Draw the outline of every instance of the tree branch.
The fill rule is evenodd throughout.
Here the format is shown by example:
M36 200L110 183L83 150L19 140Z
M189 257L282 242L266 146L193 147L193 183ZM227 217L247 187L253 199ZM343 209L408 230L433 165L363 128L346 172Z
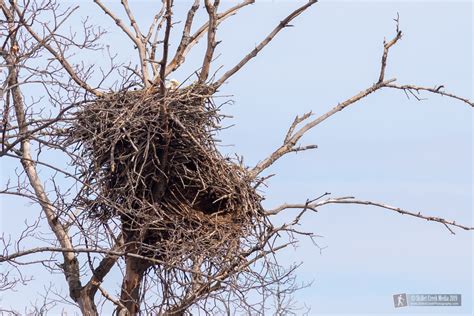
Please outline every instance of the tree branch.
M163 42L163 53L162 58L160 62L159 81L161 93L164 96L166 92L166 67L168 58L170 34L172 25L172 13L171 9L172 5L172 0L165 0L165 7L166 5L165 14L166 23L165 30L165 34Z
M166 68L166 75L168 75L176 70L184 61L186 56L193 46L198 43L200 39L207 31L209 26L209 22L205 22L188 40L183 31L183 37L181 41L183 44L179 46L173 58ZM255 2L255 0L246 0L230 8L224 12L217 15L217 26L223 21L229 17L235 14L242 8ZM194 11L192 13L191 21L194 15ZM194 9L192 7L189 12ZM189 29L191 26L189 24Z
M296 126L309 118L312 113L307 113L301 117L297 117L291 126L285 139L283 144L268 157L257 164L251 171L252 176L256 177L257 175L270 166L276 161L287 153L292 152L297 143L304 134L338 112L341 111L372 93L380 89L386 85L394 81L396 79L392 79L379 83L375 83L370 87L360 92L352 97L337 105L331 110L302 126L298 131L294 132Z
M294 11L290 14L276 26L272 32L258 45L235 66L228 71L219 79L214 84L217 89L220 86L233 75L238 71L249 61L256 56L282 29L288 27L290 22L315 3L319 0L309 0L308 2Z
M460 97L454 94L442 91L445 85L442 85L432 88L413 85L399 85L392 83L385 86L385 87L389 88L402 90L408 92L418 100L422 99L414 92L419 93L420 91L424 91L455 99L463 102L467 104L472 107L474 107L474 102L466 98Z
M147 60L146 53L146 43L140 31L132 13L128 5L128 0L121 0L121 3L124 8L133 28L135 32L135 36L132 32L124 23L120 18L119 18L112 12L99 0L93 0L103 11L107 15L114 20L116 24L132 41L135 45L138 50L141 68L141 78L145 87L150 85Z
M100 96L104 94L103 93L93 88L80 78L78 74L74 70L67 60L62 54L57 51L50 45L49 45L45 39L40 37L33 29L27 21L25 21L18 6L15 3L13 6L15 10L20 17L20 22L25 29L29 32L38 43L49 51L61 65L66 72L68 73L72 80L82 88L88 92L96 96ZM0 4L4 11L6 6L3 0L0 0Z
M217 44L215 40L217 27L217 11L219 3L219 0L215 0L213 5L210 0L205 0L205 5L209 18L209 25L207 33L208 37L207 40L207 47L201 70L199 77L199 82L202 83L206 81L208 77L213 56L215 48Z
M398 207L391 206L386 204L377 202L362 200L358 200L353 197L340 197L338 198L332 198L317 202L300 204L283 204L276 208L267 211L266 214L270 216L276 215L287 209L310 209L316 212L319 207L330 204L355 204L373 206L393 211L403 215L407 215L426 220L440 223L446 226L451 233L456 234L450 228L450 226L459 228L465 230L474 230L474 227L471 227L457 223L453 220L447 220L443 218L432 216L427 216L420 213L422 212L411 211L405 210Z

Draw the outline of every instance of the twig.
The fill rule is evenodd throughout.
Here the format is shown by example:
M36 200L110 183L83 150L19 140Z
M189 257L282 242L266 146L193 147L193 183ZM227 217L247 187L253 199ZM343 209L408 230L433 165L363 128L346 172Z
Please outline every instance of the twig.
M449 97L463 102L467 104L472 107L474 107L474 102L466 98L460 97L454 94L442 91L442 90L444 86L442 85L432 88L425 87L413 85L399 85L391 83L384 87L402 90L406 92L407 91L413 92L414 91L418 92L421 91L425 91L440 95Z
M166 90L166 82L165 84L166 76L166 67L168 58L169 44L170 33L172 25L172 17L171 4L172 6L171 0L165 0L165 4L166 8L165 13L166 24L165 29L165 34L163 42L163 53L162 58L160 62L159 81L161 94L165 96Z

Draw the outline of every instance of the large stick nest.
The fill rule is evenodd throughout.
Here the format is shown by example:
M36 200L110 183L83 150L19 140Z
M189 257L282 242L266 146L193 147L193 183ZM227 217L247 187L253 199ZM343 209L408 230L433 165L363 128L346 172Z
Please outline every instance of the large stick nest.
M168 90L165 96L152 89L111 93L81 107L77 113L75 122L68 132L69 142L75 144L77 153L86 164L80 172L85 184L77 199L77 204L83 208L91 219L103 221L119 217L129 240L140 242L137 253L163 258L173 253L174 261L184 257L193 248L219 257L239 246L240 240L256 228L254 224L261 215L261 198L254 189L253 182L246 169L238 162L222 156L216 147L215 133L219 130L221 117L212 97L213 90L208 85L194 85L182 89Z

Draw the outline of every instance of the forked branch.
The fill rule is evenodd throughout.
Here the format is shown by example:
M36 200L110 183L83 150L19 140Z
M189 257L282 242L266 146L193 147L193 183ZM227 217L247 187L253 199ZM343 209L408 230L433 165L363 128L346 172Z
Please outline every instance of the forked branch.
M386 80L385 75L388 56L390 48L394 46L402 37L402 33L399 28L397 16L396 23L396 35L388 42L384 41L379 77L376 83L348 99L336 105L332 109L313 120L309 120L312 114L311 112L305 114L301 117L297 116L291 125L287 133L282 145L267 157L258 163L251 171L252 176L257 177L262 171L266 169L283 156L291 152L300 151L300 148L312 149L316 147L313 145L302 147L297 146L298 141L310 130L335 114L356 103L371 94L383 88L392 88L407 91L420 100L416 93L420 91L425 91L459 100L468 104L472 107L474 103L469 100L450 93L445 92L441 90L444 86L439 86L435 88L428 88L411 85L405 85L401 86L394 83L397 80L394 78ZM301 126L305 122L305 124Z
M167 66L166 69L166 76L178 69L181 64L185 61L185 58L194 45L196 45L209 28L209 21L205 23L195 31L192 36L189 35L191 27L195 12L199 6L199 1L195 0L195 2L191 8L188 12L187 18L181 41L176 52L174 56ZM230 8L222 13L217 14L217 21L216 26L229 17L237 13L241 9L246 6L254 3L256 0L244 0L244 1Z
M137 49L138 50L141 68L141 78L145 86L150 86L150 78L148 70L148 66L146 54L146 43L145 39L138 26L132 12L129 7L127 0L121 0L121 3L130 21L130 23L135 33L134 35L131 30L127 27L123 21L119 18L108 8L99 0L93 0L102 10L105 14L109 16L116 24L132 41Z

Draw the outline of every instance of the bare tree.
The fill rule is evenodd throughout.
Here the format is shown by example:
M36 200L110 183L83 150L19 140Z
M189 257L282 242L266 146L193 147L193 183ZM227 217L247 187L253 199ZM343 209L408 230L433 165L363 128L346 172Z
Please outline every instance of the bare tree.
M214 97L222 85L238 72L301 14L318 2L314 0L306 2L282 19L267 36L236 64L219 73L212 73L219 24L255 1L245 0L221 11L219 0L194 0L185 17L176 17L173 12L173 0L164 0L150 25L145 29L138 23L127 0L121 0L122 13L114 12L100 0L93 1L104 14L115 22L118 31L126 34L137 53L138 64L123 65L116 62L112 48L100 41L105 31L86 20L73 30L66 28L67 23L78 7L62 8L54 0L34 1L0 1L2 14L1 35L2 117L0 157L15 159L21 168L16 177L2 186L0 193L29 199L42 210L15 241L2 234L3 250L0 262L9 268L0 273L0 291L10 291L16 284L29 281L21 273L23 264L41 264L49 271L62 273L66 280L70 297L48 298L35 311L41 313L55 303L73 302L84 315L97 315L104 301L114 305L117 315L155 314L170 315L239 313L258 314L271 310L279 314L289 313L295 308L290 295L300 287L295 281L293 272L297 267L283 267L278 264L276 253L304 237L313 238L315 234L297 229L303 216L329 204L359 204L373 206L441 224L454 234L455 229L474 230L453 220L426 215L377 202L358 200L352 197L329 197L327 193L302 203L284 204L269 211L261 205L262 197L258 190L270 176L264 174L275 162L290 153L314 149L316 145L300 145L301 138L326 119L380 90L395 89L419 99L422 92L441 95L473 107L472 101L445 91L443 86L431 87L397 83L396 79L385 77L390 50L403 37L396 18L395 35L381 46L380 71L373 84L319 116L308 113L296 116L280 146L254 166L245 166L241 160L224 157L217 149L215 135L221 128L221 106ZM183 64L187 55L200 40L205 41L205 51L198 69L184 84L168 80ZM96 69L77 58L95 50L107 51L110 60L109 69ZM115 272L122 276L122 288L108 290L103 284L106 276ZM172 29L181 18L184 22L176 50L170 51ZM47 223L54 238L38 232L40 223ZM207 19L202 25L195 26L195 16L202 11ZM289 221L277 225L275 221L285 212L292 215ZM41 246L24 250L30 239L40 240ZM40 87L41 95L30 96L27 92L30 86ZM50 157L63 157L56 163L47 162Z

